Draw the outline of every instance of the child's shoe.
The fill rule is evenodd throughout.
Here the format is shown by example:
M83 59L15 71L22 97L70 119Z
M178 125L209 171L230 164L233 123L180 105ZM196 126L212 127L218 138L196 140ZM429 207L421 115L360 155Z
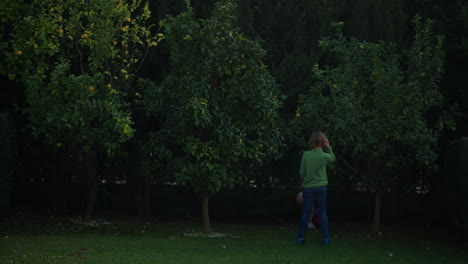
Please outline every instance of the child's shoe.
M330 240L327 238L326 238L322 240L322 244L326 246L329 246L330 244Z

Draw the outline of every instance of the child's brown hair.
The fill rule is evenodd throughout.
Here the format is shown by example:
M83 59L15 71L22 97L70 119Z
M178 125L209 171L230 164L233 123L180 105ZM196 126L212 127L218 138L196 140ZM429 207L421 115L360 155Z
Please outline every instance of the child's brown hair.
M319 147L323 147L325 143L325 136L322 132L318 131L314 132L313 132L310 137L308 142L309 144L312 148Z

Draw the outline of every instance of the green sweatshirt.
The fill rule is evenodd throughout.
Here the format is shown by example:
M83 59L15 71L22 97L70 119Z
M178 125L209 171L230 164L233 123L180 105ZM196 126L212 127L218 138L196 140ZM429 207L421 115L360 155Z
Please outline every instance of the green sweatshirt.
M326 170L326 165L330 162L335 161L335 156L333 152L331 147L324 147L321 149L314 149L307 151L305 151L302 157L300 168L300 176L302 180L302 188L318 187L328 185L328 180Z

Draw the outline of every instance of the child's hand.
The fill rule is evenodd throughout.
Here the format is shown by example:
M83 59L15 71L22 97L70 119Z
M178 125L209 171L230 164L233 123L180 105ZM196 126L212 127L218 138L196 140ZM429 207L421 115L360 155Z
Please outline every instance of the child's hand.
M327 138L325 138L324 142L324 146L327 147L331 146L330 145L329 142Z

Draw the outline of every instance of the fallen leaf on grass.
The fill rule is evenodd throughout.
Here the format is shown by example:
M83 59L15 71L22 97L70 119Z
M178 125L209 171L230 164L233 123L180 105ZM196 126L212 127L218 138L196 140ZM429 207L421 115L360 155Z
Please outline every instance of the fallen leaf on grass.
M207 234L200 232L193 232L187 233L188 232L184 233L184 236L193 237L197 237L214 238L223 238L227 237L232 238L239 238L239 236L231 235L233 234L219 233L211 233Z

